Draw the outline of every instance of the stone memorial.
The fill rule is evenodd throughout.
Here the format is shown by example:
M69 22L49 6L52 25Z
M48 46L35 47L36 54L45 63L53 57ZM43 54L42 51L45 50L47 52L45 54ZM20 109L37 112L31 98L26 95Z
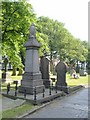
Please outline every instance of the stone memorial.
M67 68L66 64L60 61L57 65L56 64L55 70L57 74L57 89L65 92L66 93L68 93L67 85L66 80L66 76Z
M84 69L80 69L79 72L80 76L86 76L87 74L85 70Z
M25 71L22 77L21 84L20 89L19 87L19 92L24 92L26 89L26 93L30 94L34 94L34 90L36 87L36 92L39 93L43 92L44 84L43 86L43 81L41 77L41 73L39 67L39 59L38 50L40 47L40 45L37 40L36 37L35 24L34 26L33 22L30 28L30 35L29 39L26 43L25 45L26 49L26 54L25 67Z
M8 82L6 83L12 82L11 76L9 72L7 70L8 61L8 57L6 55L4 58L3 66L2 66L4 70L2 73L2 82Z
M49 77L50 69L50 60L44 56L42 56L40 62L40 70L42 74L43 83L47 89L50 85L50 75Z

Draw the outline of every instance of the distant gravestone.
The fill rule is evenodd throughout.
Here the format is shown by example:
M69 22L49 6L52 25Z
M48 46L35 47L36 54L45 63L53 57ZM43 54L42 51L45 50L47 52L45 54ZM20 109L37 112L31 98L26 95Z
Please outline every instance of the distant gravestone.
M10 76L9 72L7 72L8 59L6 55L4 59L4 65L3 63L4 67L3 65L4 69L4 70L2 74L2 82L12 82L11 75Z
M80 69L79 72L80 76L86 76L87 74L84 69Z
M67 85L66 81L66 77L67 67L65 63L61 62L60 62L56 65L55 70L57 73L57 89L65 92L66 93L68 93Z
M50 60L44 56L42 58L41 56L40 65L40 70L42 74L43 83L47 89L50 85L50 80L48 79L50 79L49 75L50 71Z
M80 68L77 64L76 69L76 73L79 73Z

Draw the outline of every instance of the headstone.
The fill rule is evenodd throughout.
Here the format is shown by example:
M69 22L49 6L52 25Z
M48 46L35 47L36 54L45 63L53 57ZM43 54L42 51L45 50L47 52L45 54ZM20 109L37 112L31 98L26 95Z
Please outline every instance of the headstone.
M50 79L49 75L50 71L50 60L44 56L42 58L41 56L40 65L40 70L42 74L43 83L47 89L50 85Z
M79 70L80 68L77 64L76 69L76 73L79 73Z
M26 93L30 94L34 94L34 90L36 87L36 92L39 93L43 92L43 87L44 87L42 78L41 77L41 73L39 67L39 59L38 50L40 47L40 45L36 39L36 36L35 27L33 23L30 28L30 35L29 39L25 45L26 49L26 54L25 67L25 71L22 77L21 84L20 89L19 87L19 92L24 92L25 88L26 89Z
M4 58L4 63L2 65L2 69L4 69L3 73L2 74L2 82L4 82L11 83L12 81L10 73L7 71L8 59L8 57L6 55Z
M11 63L9 61L8 66L8 70L12 70L13 69Z
M66 77L67 67L65 63L61 62L60 62L56 65L55 70L57 73L57 89L65 92L66 93L68 93L67 85L66 81Z
M3 72L2 75L2 82L11 83L12 83L12 79L10 73L8 72Z
M87 74L84 69L80 69L79 72L80 76L86 76Z

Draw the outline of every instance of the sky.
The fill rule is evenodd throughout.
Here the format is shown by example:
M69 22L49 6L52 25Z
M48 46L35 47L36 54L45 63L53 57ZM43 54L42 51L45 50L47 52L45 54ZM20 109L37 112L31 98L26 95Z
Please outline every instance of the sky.
M65 24L65 28L67 28L72 35L76 38L78 38L82 40L82 41L84 40L88 41L88 0L28 0L32 5L34 9L34 11L37 15L37 17L41 16L45 16L63 23Z

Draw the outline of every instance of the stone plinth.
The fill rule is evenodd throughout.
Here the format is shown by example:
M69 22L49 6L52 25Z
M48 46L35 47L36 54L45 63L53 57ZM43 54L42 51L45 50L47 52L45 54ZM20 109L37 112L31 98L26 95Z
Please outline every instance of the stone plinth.
M42 78L41 77L41 73L35 73L25 72L23 75L21 83L21 86L19 90L20 92L24 92L25 88L26 89L26 93L30 94L34 94L34 90L36 86L36 93L38 93L42 92L44 87Z
M34 94L34 90L36 87L36 93L37 93L43 92L44 84L43 86L43 81L41 77L41 73L39 69L39 59L38 50L40 47L40 45L36 39L35 30L34 24L33 23L30 29L30 36L28 41L25 45L26 49L26 53L25 68L25 72L22 77L21 86L19 89L19 92L24 92L25 88L26 89L26 93L33 94Z

